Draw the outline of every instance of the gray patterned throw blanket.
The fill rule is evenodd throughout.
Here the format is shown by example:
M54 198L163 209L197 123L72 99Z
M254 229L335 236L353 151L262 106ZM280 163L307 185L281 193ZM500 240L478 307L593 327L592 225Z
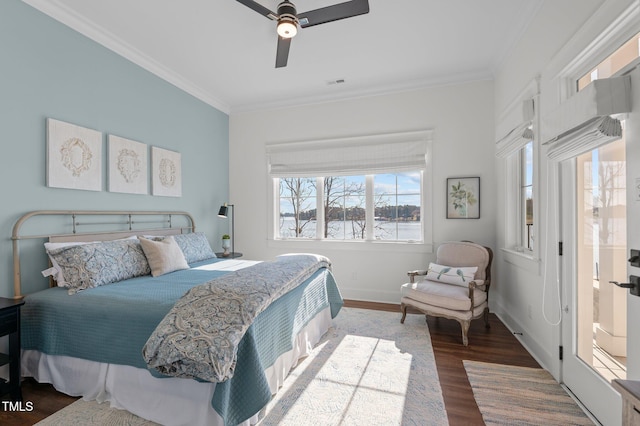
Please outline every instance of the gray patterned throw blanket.
M160 323L147 341L143 349L143 356L149 367L169 376L198 379L213 382L222 382L232 377L235 369L238 344L255 318L274 301L302 283L321 268L330 268L330 261L322 256L310 254L281 255L275 260L261 263L226 275L193 288L182 297Z

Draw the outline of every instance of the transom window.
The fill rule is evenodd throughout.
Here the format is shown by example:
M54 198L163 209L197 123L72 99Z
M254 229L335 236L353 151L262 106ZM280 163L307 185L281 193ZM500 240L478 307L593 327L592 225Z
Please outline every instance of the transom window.
M586 73L576 81L578 91L582 90L593 81L599 79L608 78L614 75L636 59L640 57L640 34L639 32L604 60L595 67Z

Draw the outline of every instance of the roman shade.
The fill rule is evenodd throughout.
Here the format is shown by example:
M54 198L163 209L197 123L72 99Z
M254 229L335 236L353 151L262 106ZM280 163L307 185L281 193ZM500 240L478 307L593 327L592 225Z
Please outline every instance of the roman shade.
M562 104L552 115L546 118L545 122L552 130L551 135L543 145L548 146L547 155L549 159L556 161L566 160L597 148L600 146L618 139L622 136L622 126L620 121L610 115L631 112L631 79L629 75L625 76L596 80Z
M285 177L307 177L361 175L366 174L393 173L408 171L425 170L428 144L431 139L432 130L364 136L326 140L271 144L266 147L269 175L274 178Z
M535 116L534 103L534 99L529 99L524 101L523 100L522 110L523 122L510 131L496 143L496 156L500 158L505 158L524 147L526 144L534 139L533 124L533 120Z
M595 119L577 129L560 136L553 143L547 152L548 158L555 161L563 161L593 150L600 146L619 139L622 135L622 126L620 120L607 116L603 116Z

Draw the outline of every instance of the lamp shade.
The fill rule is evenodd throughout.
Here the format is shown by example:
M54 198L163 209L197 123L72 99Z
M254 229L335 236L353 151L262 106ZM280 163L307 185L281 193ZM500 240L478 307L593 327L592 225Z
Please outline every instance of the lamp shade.
M227 216L228 206L224 205L222 205L219 210L218 215L220 217L227 218Z

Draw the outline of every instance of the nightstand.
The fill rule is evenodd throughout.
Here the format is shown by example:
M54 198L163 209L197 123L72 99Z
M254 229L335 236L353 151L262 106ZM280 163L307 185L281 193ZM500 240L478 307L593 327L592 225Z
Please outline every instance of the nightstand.
M9 340L9 354L0 353L0 366L9 364L9 382L0 379L0 396L9 393L13 401L22 401L22 396L20 386L20 307L24 304L24 300L19 300L0 297L0 337L8 336Z
M243 253L239 252L228 253L230 254L228 256L224 256L224 253L222 252L215 252L216 256L221 259L229 259L238 258L243 256Z

